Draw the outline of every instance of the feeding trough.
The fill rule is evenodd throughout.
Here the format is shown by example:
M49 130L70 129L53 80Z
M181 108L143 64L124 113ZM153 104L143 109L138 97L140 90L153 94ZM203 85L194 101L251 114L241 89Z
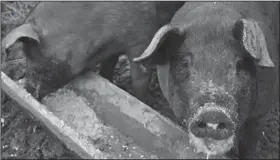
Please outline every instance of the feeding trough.
M164 159L168 158L177 159L197 159L206 158L205 155L196 154L189 145L187 133L178 126L154 110L131 95L95 73L91 72L79 77L55 92L48 95L43 99L41 103L36 100L24 89L8 77L5 73L1 72L1 82L2 88L9 96L20 104L26 110L30 112L64 143L71 150L83 159L108 158L141 158L145 159L157 158ZM209 158L226 158L224 157L212 156Z

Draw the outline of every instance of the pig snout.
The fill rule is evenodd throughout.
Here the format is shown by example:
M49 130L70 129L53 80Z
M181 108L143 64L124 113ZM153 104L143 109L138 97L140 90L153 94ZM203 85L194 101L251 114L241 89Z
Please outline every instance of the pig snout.
M203 112L199 115L196 118L190 125L190 133L191 131L194 136L201 138L211 138L216 140L220 140L227 139L233 135L234 131L234 124L233 122L227 115L220 111L206 111L204 112Z
M188 123L189 140L192 145L196 150L197 153L201 152L215 155L220 154L224 154L232 148L234 144L235 134L237 125L237 115L235 115L232 108L226 108L219 105L213 102L208 102L198 109Z

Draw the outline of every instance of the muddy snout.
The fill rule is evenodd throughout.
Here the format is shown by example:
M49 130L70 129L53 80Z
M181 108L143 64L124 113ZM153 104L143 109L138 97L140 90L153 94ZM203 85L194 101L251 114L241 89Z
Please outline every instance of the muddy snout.
M223 112L214 110L215 111L206 111L201 113L191 122L189 126L190 128L190 132L195 136L201 138L211 138L216 140L220 140L227 139L234 134L234 124L232 120L224 113Z

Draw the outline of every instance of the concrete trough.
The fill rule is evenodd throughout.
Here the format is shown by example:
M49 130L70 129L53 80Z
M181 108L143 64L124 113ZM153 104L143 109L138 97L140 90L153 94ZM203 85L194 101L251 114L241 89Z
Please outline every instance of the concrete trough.
M189 145L187 134L178 126L145 104L100 76L92 72L90 72L72 81L62 88L44 98L41 103L37 101L21 87L4 74L6 73L1 72L1 82L2 88L9 96L20 104L25 109L30 112L61 140L65 143L68 148L84 159L107 158L120 158L153 159L157 158L162 159L199 159L206 158L206 155L196 154ZM227 157L215 156L211 156L208 158L221 159L225 159Z

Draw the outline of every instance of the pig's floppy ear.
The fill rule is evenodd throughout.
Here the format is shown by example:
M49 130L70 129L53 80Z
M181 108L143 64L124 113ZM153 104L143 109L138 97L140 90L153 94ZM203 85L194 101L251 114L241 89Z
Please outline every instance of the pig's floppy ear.
M241 44L249 54L252 57L257 60L257 64L260 66L267 67L273 67L275 66L271 59L269 55L265 38L264 34L261 28L256 21L252 20L244 19L239 19L235 24L233 31L234 36L239 40Z
M170 53L175 52L184 40L183 27L167 25L166 25L162 27L161 27L154 36L151 42L147 48L141 56L133 59L134 62L147 63L147 61L151 63L149 64L153 64L157 65L157 73L159 84L165 98L170 102L170 63L169 61L170 57Z
M140 57L137 57L133 59L134 62L143 63L141 62L151 61L156 64L163 64L165 61L167 57L168 52L174 52L174 50L176 50L183 40L183 30L181 27L173 26L169 25L171 24L167 24L160 28L155 34L149 45ZM156 55L159 54L161 55Z
M20 25L20 26L14 29L9 33L7 35L2 41L2 51L5 52L10 47L17 41L22 38L27 37L36 41L39 43L40 42L39 37L39 36L34 30L32 26L32 25L27 23L27 24Z

